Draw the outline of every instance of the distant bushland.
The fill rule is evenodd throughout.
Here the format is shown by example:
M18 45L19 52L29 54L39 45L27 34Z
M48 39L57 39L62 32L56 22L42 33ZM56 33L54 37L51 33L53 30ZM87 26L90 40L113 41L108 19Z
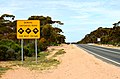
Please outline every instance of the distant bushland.
M78 43L86 44L89 43L94 43L105 44L109 44L117 46L120 46L120 26L119 25L120 21L117 23L112 24L115 25L111 28L104 28L100 27L96 30L92 31L91 33L86 35L82 40L77 42ZM98 43L97 38L101 38L101 41L99 42Z

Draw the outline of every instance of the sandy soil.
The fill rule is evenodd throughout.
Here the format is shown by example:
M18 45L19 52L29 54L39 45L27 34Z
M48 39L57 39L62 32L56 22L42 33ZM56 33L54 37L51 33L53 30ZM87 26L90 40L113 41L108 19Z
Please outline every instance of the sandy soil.
M61 63L57 68L58 69L54 69L46 71L40 72L42 71L34 71L36 70L30 71L29 69L21 67L18 67L13 70L11 70L7 71L3 76L2 74L2 79L120 79L120 67L115 66L104 62L96 58L92 55L91 55L74 45L62 45L64 46L54 47L50 47L53 48L61 48L66 49L64 50L68 53L66 53L62 56L59 58L62 62Z

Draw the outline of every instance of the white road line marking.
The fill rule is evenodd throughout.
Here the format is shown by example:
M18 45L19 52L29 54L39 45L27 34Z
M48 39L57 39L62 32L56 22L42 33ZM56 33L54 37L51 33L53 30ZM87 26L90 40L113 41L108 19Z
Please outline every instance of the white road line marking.
M107 60L112 62L118 65L120 65L120 63L115 61L108 58L106 58L100 55L94 53L82 47L79 47L86 51L94 55Z
M96 47L91 46L94 48L103 50L117 54L120 54L119 52L117 52L109 50ZM89 44L88 46L90 47Z

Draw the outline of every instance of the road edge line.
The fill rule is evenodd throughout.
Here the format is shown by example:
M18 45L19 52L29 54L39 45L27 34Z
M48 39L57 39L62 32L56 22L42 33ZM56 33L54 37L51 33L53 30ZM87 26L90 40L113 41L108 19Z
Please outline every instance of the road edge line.
M96 48L101 46L94 47L95 46L93 45L90 46L94 46L92 47L94 48L106 51L112 52L112 53L120 55L120 53L110 50L106 49L98 48ZM104 46L103 48L105 48ZM88 46L89 46L89 45L88 44Z
M119 63L108 58L106 58L97 54L94 53L88 50L81 47L80 48L84 50L85 50L85 51L90 53L94 55L104 59L111 62L120 66L120 63ZM78 47L78 46L77 45L77 47Z

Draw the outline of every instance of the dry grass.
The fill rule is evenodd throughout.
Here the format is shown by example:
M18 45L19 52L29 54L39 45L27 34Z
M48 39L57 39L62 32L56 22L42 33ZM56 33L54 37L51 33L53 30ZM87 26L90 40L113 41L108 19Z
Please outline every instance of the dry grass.
M66 53L63 49L61 49L57 50L57 52L48 58L46 57L49 56L51 52L55 52L56 50L55 49L51 49L51 51L41 52L38 54L38 59L37 63L36 63L35 57L25 57L25 59L23 63L20 61L12 61L0 62L1 66L0 64L0 74L1 76L3 72L4 73L9 69L13 67L18 67L16 66L20 67L20 66L29 68L31 70L48 70L54 68L56 68L59 63L60 65L60 61L54 58L57 57L59 55Z
M8 67L4 67L0 66L0 78L1 76L1 75L7 71L7 70L12 69Z

